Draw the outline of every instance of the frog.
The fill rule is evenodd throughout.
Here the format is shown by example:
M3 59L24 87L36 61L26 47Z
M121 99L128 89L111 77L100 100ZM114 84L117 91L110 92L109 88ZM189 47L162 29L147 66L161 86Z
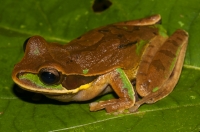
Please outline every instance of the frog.
M106 100L90 102L89 107L90 111L96 111L104 109L109 113L117 112L122 113L126 111L131 113L137 111L142 104L153 104L169 95L172 92L178 81L181 73L187 48L189 35L185 30L177 29L173 34L169 36L161 24L161 15L157 14L148 17L111 24L94 29L89 31L77 38L64 45L52 42L47 42L43 37L36 35L29 38L26 44L24 56L20 62L15 65L12 74L13 81L23 89L33 92L42 94L49 98L64 102L75 102L91 100L108 93L113 92L117 95L117 97Z

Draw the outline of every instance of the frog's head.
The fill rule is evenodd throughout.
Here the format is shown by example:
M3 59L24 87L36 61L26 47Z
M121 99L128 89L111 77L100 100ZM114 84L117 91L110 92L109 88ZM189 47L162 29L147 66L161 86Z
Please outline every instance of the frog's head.
M25 54L23 58L20 62L15 65L12 75L14 82L18 84L18 85L26 90L42 93L49 94L75 93L82 89L85 89L89 87L90 83L94 77L87 77L80 75L74 75L67 71L71 71L68 69L64 68L66 62L68 61L63 58L68 58L66 57L69 56L69 52L64 48L63 49L63 45L59 45L54 43L47 43L42 37L38 36L32 36L27 42L25 50ZM78 79L79 81L80 83L77 83ZM59 60L63 60L64 61L57 61ZM80 81L81 79L83 81L81 82ZM86 84L84 85L81 84Z

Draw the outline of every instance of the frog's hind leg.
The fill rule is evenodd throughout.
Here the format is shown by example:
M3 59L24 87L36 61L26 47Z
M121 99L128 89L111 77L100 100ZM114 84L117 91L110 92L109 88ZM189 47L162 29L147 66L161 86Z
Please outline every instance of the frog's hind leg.
M159 90L154 92L155 93L150 93L150 94L144 97L140 100L136 102L134 106L129 109L129 112L135 112L141 105L145 103L149 104L154 103L161 99L165 97L172 92L172 91L177 83L178 79L177 81L173 81L177 78L179 78L181 72L178 73L179 70L183 69L179 66L177 64L174 70L176 70L177 68L178 71L174 71L170 77Z
M153 103L165 97L169 94L171 93L178 81L181 72L187 46L187 44L188 36L186 32L182 30L177 30L161 47L158 52L161 52L154 56L154 58L149 66L150 71L154 68L153 72L149 73L144 73L140 71L137 71L141 73L138 73L139 78L137 78L137 79L143 78L139 81L138 80L136 87L140 87L141 89L139 90L143 90L144 87L149 87L147 91L138 93L144 97L141 100L137 101L133 107L128 110L131 112L133 112L137 110L139 106L145 103ZM160 58L165 59L166 56L168 58L167 62L172 62L167 66L165 62L161 63ZM173 46L178 47L175 51L173 47L173 50L169 48L167 50L166 46L170 47ZM165 71L161 75L159 75L161 70ZM143 75L147 75L146 80L145 77L141 78ZM159 69L159 68L156 69L155 67L161 67L161 64L163 67ZM160 53L165 54L165 56L161 56ZM176 54L176 58L175 55L173 58L172 54ZM168 54L170 50L171 55L167 54L167 52ZM154 75L158 75L159 76L154 76ZM171 70L172 68L172 72L170 72ZM154 63L157 62L157 64ZM150 73L149 74L149 75L146 74ZM158 74L156 73L159 72Z

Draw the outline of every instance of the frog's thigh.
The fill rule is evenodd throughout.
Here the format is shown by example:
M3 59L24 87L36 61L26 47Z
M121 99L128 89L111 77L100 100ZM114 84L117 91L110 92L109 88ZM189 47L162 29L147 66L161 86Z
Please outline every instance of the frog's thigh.
M146 103L153 103L163 98L169 94L170 93L171 93L178 81L181 72L187 46L187 41L188 37L185 31L181 30L177 30L166 42L165 46L175 45L179 44L181 49L177 57L175 65L172 72L168 71L166 72L170 74L168 75L163 74L163 76L157 76L159 77L155 79L151 78L146 78L148 79L143 81L146 82L143 86L146 85L146 86L151 85L147 83L149 83L148 80L154 80L150 82L150 83L155 84L157 84L158 87L156 89L148 88L152 91L147 91L150 93L147 95L139 101L137 102L136 103L134 107L130 109L131 112L135 111L141 104ZM170 68L168 65L167 69L165 66L165 70L170 70ZM139 87L139 84L137 84L135 85ZM151 73L154 74L156 74L156 72ZM143 75L147 73L142 73ZM154 76L149 76L152 77L156 77ZM177 53L176 51L174 54ZM159 72L159 71L160 70L156 71ZM177 50L178 52L178 47ZM165 77L168 76L167 78ZM156 55L155 57L157 57ZM149 67L151 67L150 65ZM155 88L154 86L153 88ZM163 80L165 81L162 81Z
M118 95L119 99L113 99L105 101L95 102L91 103L90 106L90 110L92 111L96 111L105 108L107 112L112 112L116 111L121 112L119 111L123 112L123 110L127 109L133 106L135 102L134 98L131 98L128 93L128 89L123 87L125 86L124 85L119 73L115 70L109 74L109 82L108 82L111 86L117 95Z

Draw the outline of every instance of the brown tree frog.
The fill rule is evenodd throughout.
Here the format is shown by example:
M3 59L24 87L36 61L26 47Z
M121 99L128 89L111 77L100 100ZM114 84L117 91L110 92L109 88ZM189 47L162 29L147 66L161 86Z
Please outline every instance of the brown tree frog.
M117 94L119 98L90 103L90 111L95 111L104 109L108 112L122 112L127 109L131 112L133 112L137 110L139 106L145 103L153 103L163 98L172 92L179 78L184 60L188 39L188 34L183 30L176 30L172 35L168 37L165 30L159 23L161 19L160 15L155 15L146 18L130 21L122 22L94 29L81 36L65 45L60 45L56 43L49 43L43 38L39 36L34 36L29 39L26 45L24 58L19 63L15 65L12 75L14 82L24 89L38 93L41 93L50 98L65 102L74 101L84 101L92 99L100 95L113 91ZM136 99L135 94L139 95L140 98Z

